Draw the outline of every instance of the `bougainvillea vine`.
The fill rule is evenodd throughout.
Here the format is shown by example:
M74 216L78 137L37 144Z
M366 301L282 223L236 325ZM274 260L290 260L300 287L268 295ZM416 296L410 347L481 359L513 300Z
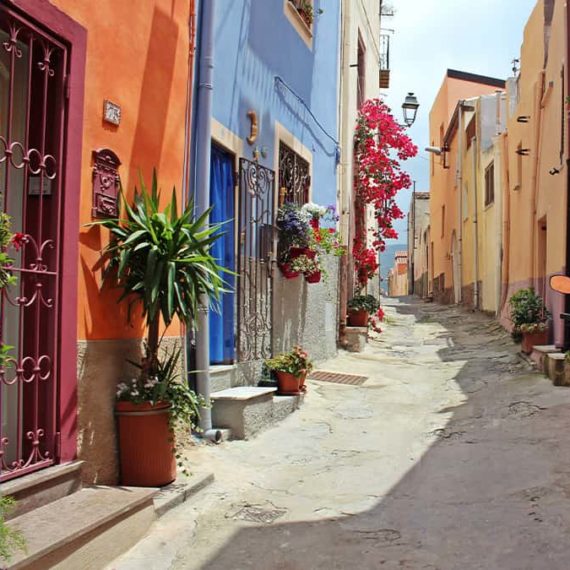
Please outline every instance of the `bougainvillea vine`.
M353 243L353 255L358 282L361 286L365 286L369 279L374 276L378 268L377 256L379 251L384 251L386 239L394 239L399 236L393 227L393 222L405 216L394 200L398 192L411 186L411 179L408 173L402 171L400 162L416 156L418 148L404 132L404 128L396 122L388 106L379 99L372 99L365 102L360 109L355 133L356 153L356 208L365 210L367 206L373 206L377 223L371 247L368 243L366 231L358 231Z

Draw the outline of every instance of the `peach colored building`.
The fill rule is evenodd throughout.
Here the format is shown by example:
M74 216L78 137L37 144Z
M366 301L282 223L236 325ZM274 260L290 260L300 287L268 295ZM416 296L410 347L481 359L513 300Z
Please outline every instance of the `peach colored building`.
M558 344L563 342L564 333L559 314L564 308L564 300L560 294L554 293L548 287L548 276L567 271L567 190L568 176L566 160L568 145L566 98L568 94L566 84L568 69L565 23L566 12L563 0L539 0L526 24L520 56L520 72L508 82L509 113L503 145L507 158L506 167L502 174L505 181L504 194L504 251L502 269L501 322L509 328L508 298L520 288L531 286L544 298L552 316L551 340Z
M460 154L465 146L465 113L473 108L466 100L481 95L492 94L505 88L504 80L448 69L430 112L430 145L438 149L437 154L432 152L430 164L430 219L431 255L429 271L430 275L430 290L433 294L434 300L445 303L461 303L463 293L462 266L462 194L457 188L462 188L463 166Z

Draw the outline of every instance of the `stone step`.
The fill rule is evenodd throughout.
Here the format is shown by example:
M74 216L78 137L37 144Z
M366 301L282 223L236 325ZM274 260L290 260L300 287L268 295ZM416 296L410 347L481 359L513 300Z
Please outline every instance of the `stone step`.
M275 387L238 387L211 394L213 404L212 411L212 421L215 428L227 428L231 430L234 439L249 439L258 433L283 419L298 408L302 401L302 396L277 396Z
M210 367L210 388L211 392L217 392L232 388L236 383L236 372L237 370L236 365L214 365Z
M15 507L8 518L14 518L76 492L82 488L81 477L81 469L84 461L75 461L57 465L0 484L0 493L4 496L12 496L16 501Z
M561 353L548 353L545 358L545 372L552 381L555 386L563 386L570 385L570 369L567 371L565 354Z
M9 569L44 570L55 566L62 570L97 570L103 567L142 539L157 516L153 502L157 489L121 487L87 487L80 491L10 520L8 524L11 528L21 531L26 541L26 552L16 552L9 564Z
M545 369L546 359L547 354L561 353L560 349L553 345L537 345L533 347L533 350L530 356L532 362L536 365L537 369L541 372L546 373L546 367Z

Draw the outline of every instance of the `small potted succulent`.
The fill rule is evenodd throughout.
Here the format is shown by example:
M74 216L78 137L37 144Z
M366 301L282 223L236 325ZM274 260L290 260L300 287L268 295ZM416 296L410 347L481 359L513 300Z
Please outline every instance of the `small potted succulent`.
M377 312L380 307L379 301L372 295L364 295L360 294L354 296L348 303L349 314L348 317L348 322L349 326L358 327L367 327L370 315Z
M534 288L526 288L520 290L513 294L509 300L510 312L510 317L513 324L513 338L521 340L521 351L529 355L532 351L534 346L547 344L548 340L548 323L549 313L544 305L543 299L535 293Z
M306 376L310 373L313 368L313 364L309 357L308 353L299 346L296 346L290 351L279 355L264 362L266 368L274 373L277 379L278 389L278 394L283 395L297 395L302 391L306 390L305 384Z

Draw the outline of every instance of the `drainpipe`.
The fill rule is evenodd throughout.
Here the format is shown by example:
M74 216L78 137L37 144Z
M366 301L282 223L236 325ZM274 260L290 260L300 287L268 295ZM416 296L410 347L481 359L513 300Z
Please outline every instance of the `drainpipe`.
M531 217L530 221L531 225L531 264L530 268L533 285L538 285L537 274L537 257L536 253L537 247L536 241L537 225L536 221L537 213L538 183L538 175L540 155L541 138L542 118L543 109L541 104L544 88L544 83L545 73L541 70L535 89L534 106L535 128L533 133L534 137L532 150L533 156L531 190Z
M479 235L478 226L478 209L479 205L478 198L478 177L477 162L478 154L476 146L478 144L478 140L476 136L474 136L471 141L472 155L472 170L473 180L474 202L475 205L474 210L473 224L474 236L474 287L473 292L474 296L473 301L474 305L474 309L479 309L479 248L478 239Z
M566 270L565 274L570 276L570 143L568 139L570 136L570 113L566 112ZM570 2L566 2L566 62L565 66L566 70L566 97L570 96ZM564 320L564 351L570 349L570 321ZM564 296L564 313L570 313L570 295Z
M503 241L501 253L502 268L501 275L501 293L498 314L502 314L508 298L510 275L510 188L509 165L508 140L508 135L506 132L501 135L501 155L502 177L502 208L503 214L502 219L503 229L502 233L503 237ZM507 100L507 106L510 101Z
M464 100L460 100L458 114L458 156L457 160L458 212L458 226L457 230L458 238L458 281L458 298L456 301L458 304L462 302L462 285L463 281L462 268L462 236L463 216L462 212L463 206L463 123L463 110Z
M349 134L353 132L353 128L349 124L349 107L347 99L351 84L350 80L351 72L350 62L351 53L350 49L351 45L350 39L351 33L351 1L341 1L341 42L340 103L339 107L341 132L345 135L341 140L342 148L341 153L342 161L340 167L340 182L341 180L339 205L340 215L340 230L347 246L348 253L340 258L339 269L340 276L339 287L339 344L343 347L347 347L346 331L346 322L348 295L348 280L353 278L351 258L351 248L350 213L352 209L350 202L353 192L348 190L352 179L348 172L353 161L353 156L351 140Z
M498 237L497 248L499 269L497 273L495 288L496 298L495 308L496 314L498 317L501 297L502 277L501 272L502 268L501 264L502 258L503 236L503 200L501 192L496 192L496 200L495 209L496 207L495 221L498 231ZM496 92L496 137L500 136L502 132L502 127L501 92ZM496 165L500 165L500 169L494 171L500 173L502 168L502 160L498 151L498 138L493 139L493 158ZM498 188L502 190L502 183Z
M201 1L200 20L200 31L198 85L196 115L195 162L195 184L194 193L196 214L200 215L210 207L210 200L211 124L213 97L214 43L214 28L215 0ZM203 295L200 300L200 304L196 335L196 386L198 394L204 398L207 406L200 409L200 420L199 424L203 437L216 441L221 441L221 431L212 429L212 424L210 404L210 383L209 318L209 303L207 295Z

